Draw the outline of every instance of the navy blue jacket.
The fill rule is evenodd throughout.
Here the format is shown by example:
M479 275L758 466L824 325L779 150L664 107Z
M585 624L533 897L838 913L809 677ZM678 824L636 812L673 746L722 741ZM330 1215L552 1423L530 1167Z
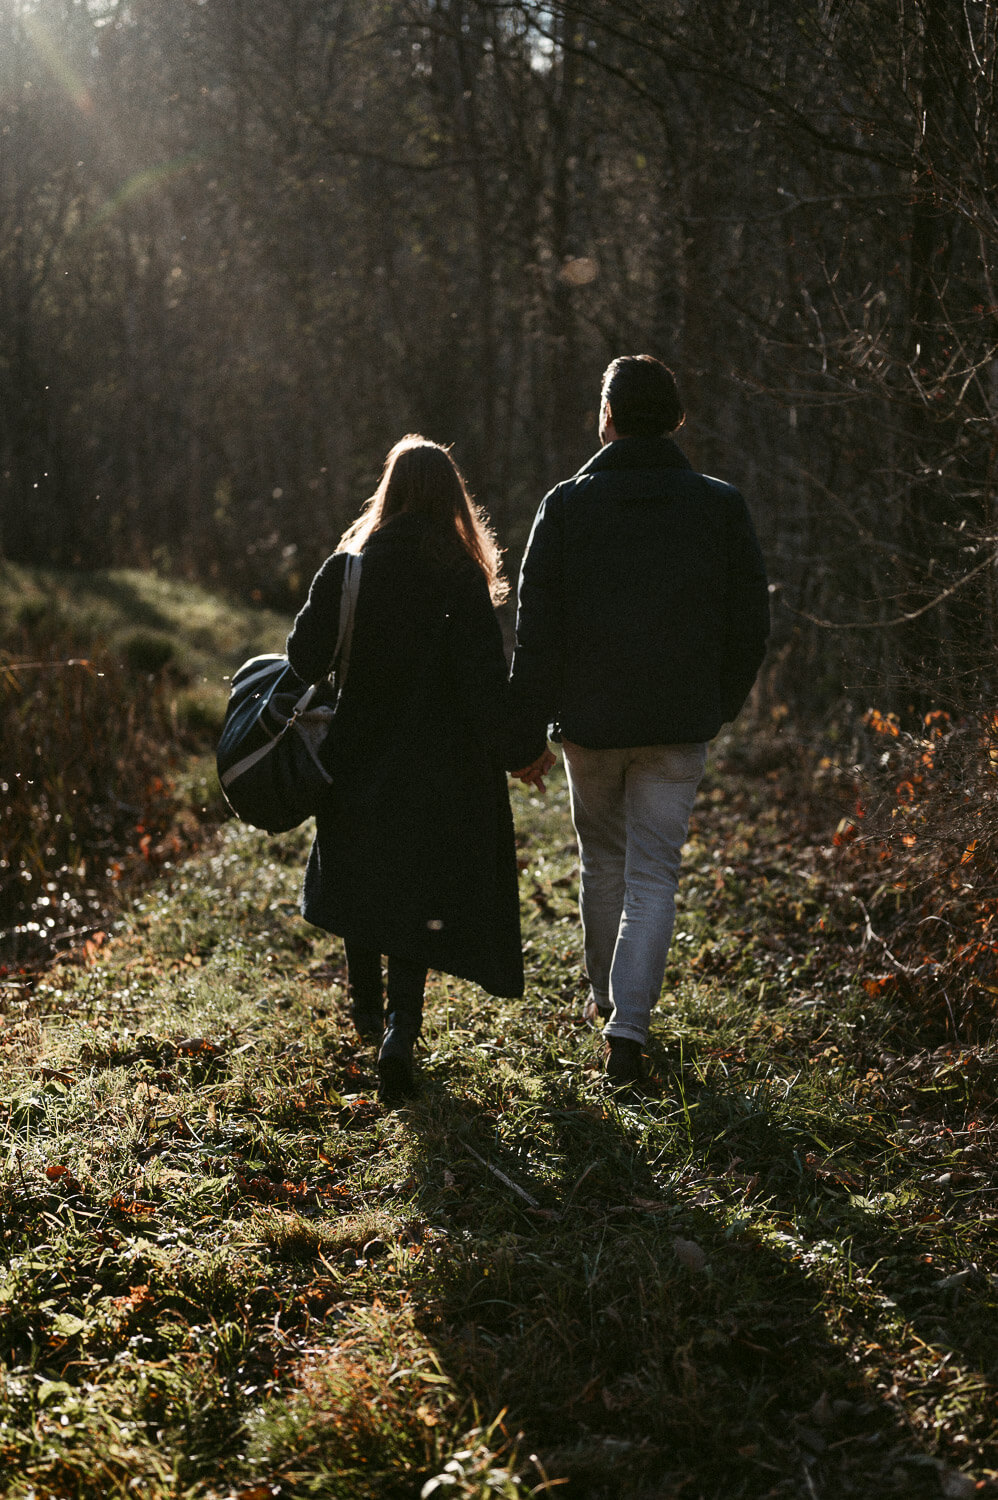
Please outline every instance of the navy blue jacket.
M763 658L769 627L768 589L764 564L747 506L736 488L696 472L669 438L623 437L601 448L574 477L551 489L538 510L521 569L516 641L511 680L515 729L512 759L525 766L543 751L547 725L555 724L565 738L587 748L606 748L707 741L739 713Z

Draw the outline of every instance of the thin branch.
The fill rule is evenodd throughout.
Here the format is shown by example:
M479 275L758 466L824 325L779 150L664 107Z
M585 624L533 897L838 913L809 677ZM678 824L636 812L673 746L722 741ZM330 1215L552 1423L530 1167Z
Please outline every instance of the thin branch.
M910 623L935 608L989 566L998 562L998 547L989 556L953 584L918 609L885 621L836 622L820 618L805 611L786 606L789 612L823 629L838 630L863 630L892 628Z
M465 1141L465 1149L506 1186L521 1198L531 1207L537 1209L540 1205L534 1198L499 1169L491 1164Z

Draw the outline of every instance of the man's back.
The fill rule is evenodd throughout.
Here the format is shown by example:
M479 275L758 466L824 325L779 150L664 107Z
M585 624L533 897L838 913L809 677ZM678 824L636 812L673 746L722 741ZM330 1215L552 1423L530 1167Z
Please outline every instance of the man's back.
M733 487L697 474L668 437L623 437L607 444L571 479L551 490L539 511L523 565L513 684L523 726L557 720L566 739L593 749L709 740L740 709L762 658L769 621L765 570L745 503Z

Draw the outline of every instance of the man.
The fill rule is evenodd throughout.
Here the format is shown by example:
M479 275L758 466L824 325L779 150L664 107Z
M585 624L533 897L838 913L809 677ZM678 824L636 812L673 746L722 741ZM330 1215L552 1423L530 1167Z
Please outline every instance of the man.
M539 785L555 758L547 747L547 726L562 740L581 864L580 900L587 972L596 1011L606 1022L608 1079L619 1086L640 1083L652 1007L659 998L672 931L680 858L710 739L741 710L762 660L770 624L765 566L745 502L734 487L696 472L669 436L685 420L672 371L650 355L615 358L603 377L599 430L602 447L575 476L550 490L537 514L522 564L511 688L522 781Z

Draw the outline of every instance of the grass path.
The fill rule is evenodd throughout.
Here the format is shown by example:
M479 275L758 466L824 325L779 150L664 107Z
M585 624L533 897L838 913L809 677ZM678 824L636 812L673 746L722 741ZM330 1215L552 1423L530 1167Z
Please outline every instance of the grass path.
M603 1091L597 1033L582 1020L576 860L560 772L545 803L518 793L528 997L513 1005L437 976L431 979L418 1100L395 1114L377 1106L371 1061L346 1024L340 945L308 930L295 913L306 833L273 839L227 824L210 847L145 892L108 940L36 979L3 989L0 1034L4 1073L0 1343L0 1494L21 1500L72 1497L525 1497L958 1497L993 1493L998 1461L994 1055L927 1036L852 977L858 915L776 771L759 779L711 770L692 832L671 967L648 1054L660 1088L644 1101L619 1102Z

